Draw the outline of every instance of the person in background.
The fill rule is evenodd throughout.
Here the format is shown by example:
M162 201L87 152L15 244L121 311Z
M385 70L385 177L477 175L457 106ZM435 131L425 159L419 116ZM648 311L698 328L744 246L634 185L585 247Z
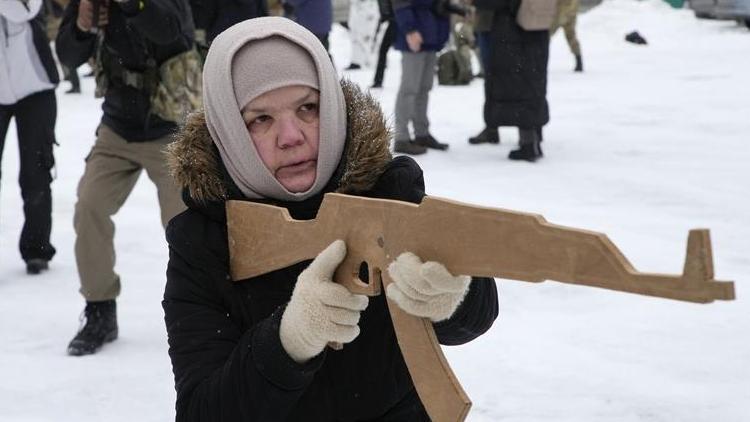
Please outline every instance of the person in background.
M583 64L580 43L577 37L576 30L577 16L579 12L580 0L558 0L557 7L557 14L550 31L551 38L561 26L563 29L567 43L571 51L575 58L575 72L583 72Z
M21 257L25 262L27 274L37 274L48 269L48 264L57 251L50 242L52 222L51 170L55 164L53 152L57 106L55 92L59 77L53 56L47 39L41 0L2 0L0 4L0 85L0 162L11 118L15 118L20 157L20 170L19 179L25 219L19 242Z
M196 31L195 36L196 46L204 59L211 42L218 34L227 28L241 21L269 14L266 0L190 0L190 4Z
M321 42L327 51L329 50L329 34L331 30L333 19L333 15L332 0L284 0L285 8L285 16L293 20L313 33Z
M56 43L59 60L71 68L77 68L97 51L97 94L104 96L102 120L96 131L96 141L86 159L84 174L79 182L74 216L76 261L81 285L80 292L86 301L84 323L67 348L68 355L78 356L96 353L104 343L114 341L118 336L116 301L121 289L120 276L115 272L114 225L112 218L122 206L144 170L156 186L163 225L184 209L179 190L168 173L163 152L178 127L181 101L169 96L195 86L189 76L200 74L200 59L194 48L194 28L188 0L120 0L99 4L99 15L94 16L95 7L91 0L72 0L66 9ZM176 66L161 67L164 63Z
M349 28L350 50L350 64L343 70L358 70L362 68L369 68L373 67L374 51L377 41L377 31L379 19L377 0L351 0L348 21Z
M394 42L396 33L396 25L394 19L393 7L390 0L378 0L380 19L378 25L378 32L382 24L386 24L386 28L380 44L378 58L372 88L381 88L383 84L384 74L387 64L387 54Z
M191 116L168 152L174 175L183 189L188 209L173 219L166 230L170 251L163 305L176 391L176 421L425 421L430 420L412 382L396 339L387 301L413 315L430 319L440 344L464 344L487 332L499 313L494 279L452 275L438 262L423 263L418 256L405 252L386 267L393 280L384 294L370 298L352 293L331 279L350 246L340 239L321 251L316 258L252 278L232 281L230 276L226 205L228 200L257 202L283 207L296 219L315 219L325 193L331 192L420 203L425 195L424 177L416 161L406 156L392 158L389 149L389 131L377 101L350 82L340 82L326 52L313 34L288 19L268 17L245 21L226 30L213 41L204 69L205 111ZM307 239L290 239L289 248L296 248ZM342 350L327 349L328 342L343 343Z
M484 42L486 58L485 69L485 98L483 114L485 123L485 128L472 144L485 143L498 143L497 128L501 126L516 126L519 132L519 148L510 152L509 159L533 162L544 156L541 149L542 128L549 120L549 111L546 97L547 77L547 67L549 52L549 30L526 31L517 24L516 17L520 3L516 0L475 0L474 4L478 14L487 14L491 19L490 30L485 32Z
M46 21L46 26L47 36L50 42L54 41L56 38L65 8L69 2L69 0L44 0L44 10ZM76 69L69 69L67 66L61 65L64 77L72 86L65 92L66 94L81 93L80 80Z
M437 141L429 132L429 120L427 116L429 93L434 83L437 52L442 50L448 40L450 29L449 16L435 13L434 0L393 0L393 7L397 28L395 48L402 52L402 65L401 80L396 100L395 111L395 135L394 152L414 155L426 153L427 149L447 150L450 145ZM412 140L409 130L409 123L413 124L414 136Z

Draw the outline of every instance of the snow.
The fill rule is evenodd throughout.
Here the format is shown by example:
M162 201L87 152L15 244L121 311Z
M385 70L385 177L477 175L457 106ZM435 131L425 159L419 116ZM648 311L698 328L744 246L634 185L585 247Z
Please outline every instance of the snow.
M506 157L518 139L514 128L501 129L502 145L469 146L465 139L481 130L482 80L465 87L434 87L429 104L433 135L451 145L449 152L432 151L416 158L424 168L429 194L468 202L541 214L550 222L606 233L639 271L680 273L689 228L711 228L717 280L736 280L737 301L699 305L550 282L539 284L500 280L501 316L489 333L466 346L444 348L449 361L474 404L469 421L750 421L750 314L744 286L749 278L750 150L747 145L750 122L750 32L732 22L696 20L690 10L675 10L658 1L609 0L579 18L578 31L583 46L586 73L572 73L573 61L561 32L552 40L549 70L549 98L552 120L545 130L544 159L535 164L511 162ZM57 178L53 185L54 203L53 242L59 250L48 272L36 277L27 276L16 248L23 219L18 182L16 133L12 127L6 138L0 204L0 421L166 421L174 419L174 389L160 304L167 256L152 184L143 177L116 218L117 269L124 283L118 302L120 338L92 357L66 357L65 347L77 330L84 302L78 293L72 221L76 189L100 114L91 79L83 79L83 96L64 95L65 83L58 89ZM392 114L400 71L399 52L391 51L383 90L374 91L388 114ZM349 64L347 33L337 26L332 35L333 56L339 69ZM366 87L372 82L372 69L347 73L348 77ZM625 43L624 34L637 29L649 42L648 47Z

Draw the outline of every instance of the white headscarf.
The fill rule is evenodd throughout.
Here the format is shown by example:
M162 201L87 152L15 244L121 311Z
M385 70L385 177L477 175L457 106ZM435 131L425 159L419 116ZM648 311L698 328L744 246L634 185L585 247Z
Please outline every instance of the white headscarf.
M312 33L289 19L278 17L263 17L243 21L227 29L215 38L209 50L203 70L203 85L205 116L208 129L232 180L247 198L270 198L288 201L301 201L319 193L329 181L339 163L344 148L346 133L346 116L344 96L334 68L324 47ZM256 150L240 111L252 99L274 89L293 85L303 85L318 89L320 93L319 117L320 121L319 147L316 178L311 188L305 192L293 193L282 186L264 164Z

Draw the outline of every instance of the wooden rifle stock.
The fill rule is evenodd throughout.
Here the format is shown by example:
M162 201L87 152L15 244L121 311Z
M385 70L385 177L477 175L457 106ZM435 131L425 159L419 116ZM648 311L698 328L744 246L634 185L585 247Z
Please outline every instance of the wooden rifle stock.
M451 273L539 282L548 280L699 303L735 299L733 282L714 280L711 248L708 230L691 230L683 274L678 276L637 272L624 256L604 234L550 224L539 215L475 206L428 196L418 205L399 201L367 198L338 194L326 194L315 220L300 221L292 219L285 209L269 205L242 201L227 201L227 214L231 274L234 281L250 278L313 258L334 240L343 239L347 245L347 255L333 277L352 292L371 296L378 295L391 281L387 274L387 265L402 252L411 251L426 261L436 261L444 264ZM445 359L429 321L405 313L389 300L388 304L400 347L419 395L433 421L464 421L471 404ZM368 271L368 283L359 279L360 269L364 264Z

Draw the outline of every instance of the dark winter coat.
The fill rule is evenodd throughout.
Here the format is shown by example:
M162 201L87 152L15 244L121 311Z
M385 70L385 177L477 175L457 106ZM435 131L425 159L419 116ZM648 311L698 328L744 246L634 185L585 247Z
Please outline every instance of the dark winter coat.
M547 76L547 67L549 51L549 31L525 31L516 22L516 16L521 0L476 0L475 5L479 13L486 11L493 12L492 25L489 35L490 55L489 64L485 70L485 102L484 113L485 121L489 127L512 126L527 128L541 127L549 121L548 104L546 98Z
M449 37L450 29L450 24L449 17L435 14L435 0L393 0L393 9L397 26L397 34L394 45L394 48L400 51L411 51L408 46L405 35L413 31L418 31L421 35L423 39L423 43L421 47L421 51L439 51L443 49Z
M118 64L131 71L142 72L147 69L147 60L152 57L158 66L168 59L193 47L194 29L190 7L187 0L150 0L146 2L131 0L124 3L110 2L109 22L104 31L103 48L112 56L108 63L104 63L105 71L110 66ZM164 136L176 130L176 124L159 119L150 113L150 92L125 85L121 79L112 78L104 99L102 122L129 142L150 141ZM56 42L56 49L60 62L72 69L76 69L96 53L97 35L80 31L76 24L80 0L73 0L66 9ZM143 10L139 10L139 4L144 4Z
M247 19L268 15L266 4L265 0L190 0L193 15L196 28L206 30L206 40L210 43L219 33L233 25Z
M46 31L46 21L47 17L44 12L40 12L30 23L32 28L34 46L39 56L40 60L51 83L57 85L59 82L59 76L49 43Z
M293 17L296 22L307 29L314 34L319 37L326 35L330 32L333 21L333 8L331 0L285 0L285 2L293 7Z
M304 364L298 364L285 353L279 338L280 319L300 273L310 260L256 278L234 282L230 280L224 198L241 198L222 169L201 114L192 117L170 152L171 165L179 183L186 187L185 196L188 210L174 218L167 228L170 256L163 304L177 393L177 421L362 421L366 420L423 421L429 420L416 393L397 343L384 296L373 297L361 316L359 337L339 351L328 350ZM345 158L326 190L366 196L420 202L425 193L422 172L412 159L405 157L391 158L388 148L389 133L376 101L353 86L344 83L350 127ZM496 288L492 279L474 279L464 302L449 320L434 325L441 344L460 344L470 341L490 328L498 313ZM277 204L288 208L293 218L313 219L323 197L319 195L302 202Z

